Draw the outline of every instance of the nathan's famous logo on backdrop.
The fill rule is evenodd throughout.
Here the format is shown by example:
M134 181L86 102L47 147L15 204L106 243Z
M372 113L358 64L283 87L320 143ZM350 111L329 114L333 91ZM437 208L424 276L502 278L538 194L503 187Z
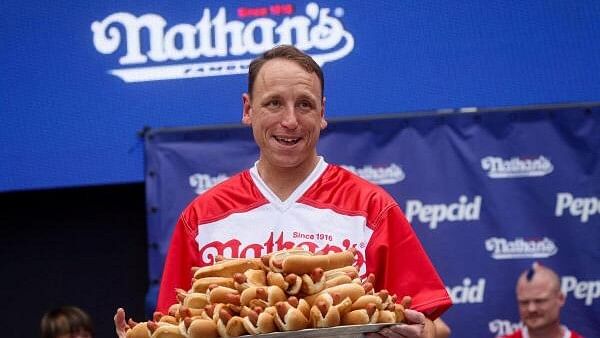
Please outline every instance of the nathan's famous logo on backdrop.
M208 8L202 9L202 15L197 22L168 24L167 20L160 15L152 13L136 16L127 12L114 13L101 20L92 23L93 43L97 51L103 54L120 53L119 67L108 71L126 82L135 82L229 75L246 73L250 62L253 58L276 45L291 44L302 50L309 51L319 65L343 58L353 50L354 38L345 28L340 18L344 15L344 8L321 8L316 2L311 2L300 12L291 4L275 4L263 7L241 7L236 9L237 18L231 18L225 7L221 7L214 13Z
M586 223L589 221L590 216L600 214L600 199L594 196L582 197L574 197L570 192L562 192L557 194L556 198L555 215L557 217L562 217L566 210L572 216L579 217L581 223Z
M401 167L394 163L393 163L388 166L376 166L368 165L361 167L357 167L350 165L342 165L342 167L373 183L380 185L388 185L397 183L405 179L405 174Z
M485 278L479 278L475 284L469 277L463 279L462 284L455 286L446 286L446 290L451 297L454 304L464 304L483 303L484 299L485 288L486 282Z
M496 260L513 259L538 258L546 258L554 255L558 252L558 248L554 242L550 239L545 237L541 239L526 240L522 238L517 238L511 241L505 238L493 237L486 239L485 244L486 250L491 252L491 257Z
M584 304L587 306L591 306L594 300L600 298L600 280L596 280L580 281L574 276L561 276L561 291L568 297L571 292L574 298L580 300L584 300Z
M212 176L207 174L196 173L189 176L189 184L194 190L197 195L201 194L215 185L229 178L229 176L225 174L221 173L216 176Z
M488 323L489 331L496 337L502 336L506 335L511 334L522 327L522 323L518 322L519 323L514 323L509 320L499 319L494 319Z
M470 203L467 196L461 195L456 203L444 204L426 204L419 200L415 199L406 201L405 213L408 220L412 222L414 217L417 217L418 221L429 225L430 229L436 229L439 223L446 222L469 221L479 220L482 201L482 197L477 195L473 199Z
M488 176L495 179L502 178L533 177L545 176L553 171L553 166L549 159L541 155L536 158L526 157L513 157L509 159L504 159L500 157L488 156L481 159L481 163L482 169L488 172Z

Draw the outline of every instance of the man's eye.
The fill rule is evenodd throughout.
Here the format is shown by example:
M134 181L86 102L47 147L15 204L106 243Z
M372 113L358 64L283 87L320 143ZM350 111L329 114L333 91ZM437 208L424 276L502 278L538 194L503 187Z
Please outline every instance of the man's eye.
M267 103L267 107L274 108L278 107L280 106L280 102L277 100L272 100Z
M298 107L302 109L310 109L312 108L312 104L310 102L306 101L302 101L298 103Z

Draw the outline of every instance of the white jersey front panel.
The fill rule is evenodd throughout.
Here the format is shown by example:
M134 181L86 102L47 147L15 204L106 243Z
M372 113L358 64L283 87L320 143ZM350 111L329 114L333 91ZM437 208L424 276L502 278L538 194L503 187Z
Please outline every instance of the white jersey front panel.
M200 258L202 262L211 262L220 252L226 257L258 257L276 251L295 246L302 246L314 252L319 250L330 251L342 251L354 246L364 258L366 246L373 232L366 224L366 219L362 216L350 216L337 213L332 210L317 208L296 202L285 208L279 208L271 203L266 204L246 212L232 214L220 220L210 223L206 223L198 226L198 234L195 239L199 246ZM365 271L364 264L360 267L362 275Z

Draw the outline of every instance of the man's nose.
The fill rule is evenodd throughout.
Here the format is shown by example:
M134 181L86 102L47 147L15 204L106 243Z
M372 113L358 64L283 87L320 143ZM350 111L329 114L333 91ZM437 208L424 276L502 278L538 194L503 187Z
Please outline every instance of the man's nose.
M296 129L298 126L298 122L294 106L286 106L283 113L282 120L281 122L284 127L290 129Z
M530 312L535 312L537 307L535 301L529 301L527 305L527 310Z

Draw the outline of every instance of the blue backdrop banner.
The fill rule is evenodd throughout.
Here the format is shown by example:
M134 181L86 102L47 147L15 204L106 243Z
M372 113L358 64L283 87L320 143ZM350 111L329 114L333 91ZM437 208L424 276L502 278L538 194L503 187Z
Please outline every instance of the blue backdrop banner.
M600 337L600 139L600 106L592 107L413 116L376 116L366 119L331 121L321 138L319 151L329 163L340 164L389 191L399 202L439 271L455 304L444 316L456 337L494 337L511 332L520 325L514 291L517 276L535 261L554 268L561 276L561 288L568 298L562 316L563 323L588 337ZM173 227L182 209L197 195L233 174L253 165L259 154L249 129L244 127L200 128L151 130L146 136L146 179L149 228L151 288L147 298L148 311L153 310L165 255Z
M516 106L539 104L600 101L600 2L596 0L562 1L533 0L512 2L509 6L502 0L455 1L231 0L179 0L173 3L162 0L45 1L47 0L1 1L0 39L2 43L0 89L0 191L110 184L143 181L143 146L136 134L146 126L154 127L232 124L240 121L240 97L247 87L246 72L249 61L277 44L291 43L315 57L324 69L328 115L337 118L397 112L416 112L450 108Z

